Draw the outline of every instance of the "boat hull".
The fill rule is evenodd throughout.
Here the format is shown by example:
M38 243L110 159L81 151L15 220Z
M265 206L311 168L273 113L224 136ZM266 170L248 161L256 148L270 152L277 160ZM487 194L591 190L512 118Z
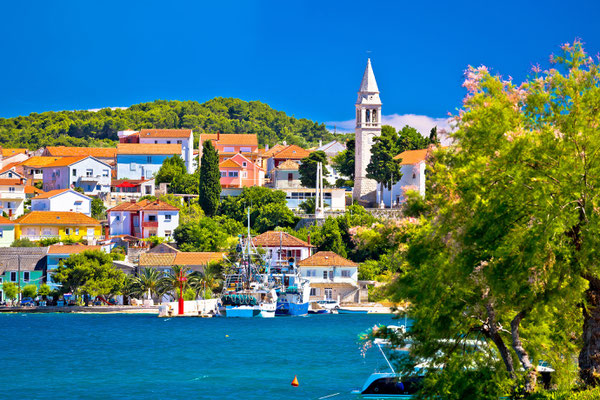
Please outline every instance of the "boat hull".
M280 302L278 300L277 305L277 309L274 315L281 316L304 316L308 314L309 307L309 303Z
M337 309L338 314L368 314L368 311L366 310L356 310L339 308L338 311Z
M259 317L261 312L260 306L225 306L225 317L232 318L246 318Z

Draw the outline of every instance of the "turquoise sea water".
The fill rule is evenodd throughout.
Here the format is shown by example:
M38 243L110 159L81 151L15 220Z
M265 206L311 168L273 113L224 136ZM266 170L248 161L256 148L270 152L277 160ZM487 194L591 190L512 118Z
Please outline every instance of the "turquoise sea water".
M0 314L0 398L15 399L314 399L340 393L327 399L355 399L350 390L360 388L370 373L382 366L381 357L372 350L365 359L361 356L357 342L357 335L377 323L400 324L389 315L319 315L268 319L184 318L159 319L155 315L91 314ZM296 388L290 385L295 374L301 385Z

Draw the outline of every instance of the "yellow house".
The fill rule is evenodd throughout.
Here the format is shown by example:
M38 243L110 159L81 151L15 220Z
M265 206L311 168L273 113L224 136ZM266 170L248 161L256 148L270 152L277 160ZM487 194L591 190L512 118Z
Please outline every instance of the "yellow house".
M101 234L101 225L97 220L81 213L73 212L33 211L15 220L15 239L26 238L33 241L48 238L55 238L76 240L85 239L89 241L100 238Z

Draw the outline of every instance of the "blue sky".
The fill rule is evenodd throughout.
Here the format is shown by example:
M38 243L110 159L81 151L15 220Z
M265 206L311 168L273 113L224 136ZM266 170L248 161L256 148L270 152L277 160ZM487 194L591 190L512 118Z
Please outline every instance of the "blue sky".
M520 81L528 75L533 64L548 65L549 54L559 51L560 44L580 37L590 55L600 51L600 34L596 26L600 6L591 1L570 5L563 1L450 2L446 1L415 2L401 1L238 1L58 1L1 2L0 43L3 55L0 65L0 118L50 110L81 109L128 105L158 99L205 101L218 96L262 101L289 114L322 122L337 121L342 126L354 116L354 104L367 57L371 57L388 122L411 121L411 114L422 118L443 118L460 106L464 91L461 85L466 66L485 64L493 71Z

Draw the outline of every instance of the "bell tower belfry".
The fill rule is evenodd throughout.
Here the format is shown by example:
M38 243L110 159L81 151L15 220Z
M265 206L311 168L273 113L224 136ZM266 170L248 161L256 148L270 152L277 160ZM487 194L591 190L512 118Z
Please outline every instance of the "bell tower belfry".
M364 72L356 104L355 151L355 176L353 192L353 197L355 201L368 202L375 202L376 198L377 182L366 177L366 170L371 158L371 148L373 144L373 139L381 134L381 108L382 104L379 96L379 92L372 68L370 57Z

